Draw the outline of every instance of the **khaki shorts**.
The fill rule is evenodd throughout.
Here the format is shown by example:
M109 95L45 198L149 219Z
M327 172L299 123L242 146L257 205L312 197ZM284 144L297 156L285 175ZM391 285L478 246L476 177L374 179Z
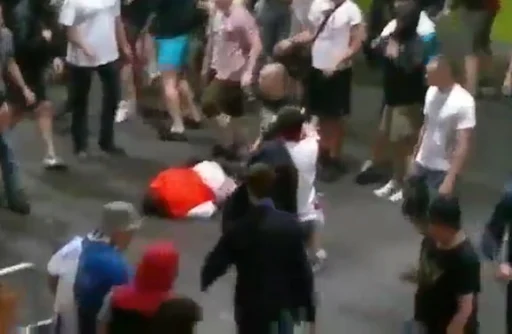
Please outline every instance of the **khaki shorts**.
M223 113L231 117L241 117L244 113L244 93L239 81L222 80L214 78L208 85L203 92L201 104L203 113L208 117L214 117Z
M491 39L490 37L496 13L485 10L474 11L468 10L461 10L461 20L463 23L463 32L466 46L468 51L472 54L477 54L482 53L491 54Z
M393 142L401 140L410 137L417 136L423 123L423 111L421 105L405 105L403 106L385 106L381 119L379 130L385 133L389 140Z

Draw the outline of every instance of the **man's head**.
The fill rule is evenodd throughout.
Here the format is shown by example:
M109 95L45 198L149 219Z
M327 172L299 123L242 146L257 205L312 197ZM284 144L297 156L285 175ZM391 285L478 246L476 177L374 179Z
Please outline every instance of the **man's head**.
M142 219L135 208L131 203L120 201L114 201L103 206L102 219L100 230L103 234L107 235L110 239L112 244L122 250L126 249L132 240L134 232L140 228L142 224Z
M270 100L279 100L285 98L287 91L287 86L290 79L288 73L286 69L282 64L278 63L272 63L264 66L261 70L258 79L259 90L261 94L262 98Z
M263 163L256 163L250 166L246 178L246 183L249 193L257 200L270 197L272 193L273 188L276 177L275 172L273 168Z
M427 82L429 86L434 86L442 88L447 87L451 85L455 82L456 72L456 64L444 56L440 55L432 59L427 65L426 70L426 74Z
M178 334L193 334L196 324L202 320L202 310L200 306L190 298L182 297L174 297L162 303L152 320L151 329L150 334L166 334L170 332Z
M437 196L430 204L428 212L429 225L428 229L428 233L433 239L442 244L446 244L450 243L461 229L461 211L458 198L447 196Z
M233 2L233 0L214 0L214 1L216 8L222 11L226 11L227 10L232 6Z
M301 139L303 126L306 121L306 116L302 114L298 108L289 106L285 106L278 111L277 117L273 126L273 129L276 135L277 136L282 138L287 141L298 141Z

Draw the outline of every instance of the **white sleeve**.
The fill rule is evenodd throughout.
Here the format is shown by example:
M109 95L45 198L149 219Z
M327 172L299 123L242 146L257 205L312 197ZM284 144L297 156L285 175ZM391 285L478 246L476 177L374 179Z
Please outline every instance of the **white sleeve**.
M470 129L474 128L476 124L476 119L475 104L473 99L472 103L468 103L459 109L457 120L456 128L457 130Z
M392 34L396 28L396 19L393 19L384 27L380 35L382 37L386 37Z
M121 14L121 0L117 0L115 4L114 11L114 15L115 17L119 17Z
M351 26L353 26L361 24L363 21L363 16L361 11L357 4L353 3L351 7L350 15L349 18L349 22Z
M73 1L65 1L61 8L59 15L59 23L65 26L69 27L74 25L76 17L76 8L74 5Z
M63 274L68 268L68 262L72 261L78 257L81 252L81 245L84 238L76 237L61 248L52 256L47 265L47 270L50 275L55 276L59 276Z
M426 115L427 115L427 110L428 110L427 106L429 105L431 100L433 99L433 95L435 94L435 87L429 87L426 92L425 97L423 108L423 114Z

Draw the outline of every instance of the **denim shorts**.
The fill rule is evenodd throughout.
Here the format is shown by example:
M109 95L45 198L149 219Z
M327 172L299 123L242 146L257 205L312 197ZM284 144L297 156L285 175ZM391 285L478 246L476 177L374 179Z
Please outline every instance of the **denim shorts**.
M439 188L443 182L448 171L442 170L437 170L426 167L415 161L412 169L411 176L415 176L424 177L427 185L430 191L431 195L437 194Z

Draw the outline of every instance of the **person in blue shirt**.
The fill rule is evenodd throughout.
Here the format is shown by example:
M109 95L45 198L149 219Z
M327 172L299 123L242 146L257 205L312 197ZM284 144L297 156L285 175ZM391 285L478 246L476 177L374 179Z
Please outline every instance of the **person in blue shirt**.
M141 227L141 219L133 205L125 202L116 201L106 204L103 208L101 227L95 235L84 240L82 252L80 256L74 286L74 292L78 315L79 334L96 334L96 319L105 297L110 291L112 287L128 283L132 276L132 268L128 265L122 252L128 247L133 237L134 232Z

